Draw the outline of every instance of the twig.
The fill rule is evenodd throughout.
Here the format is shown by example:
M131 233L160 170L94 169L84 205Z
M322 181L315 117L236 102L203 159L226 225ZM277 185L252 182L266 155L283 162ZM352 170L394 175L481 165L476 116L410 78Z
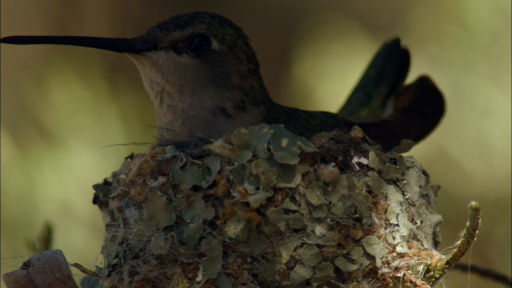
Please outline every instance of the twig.
M469 209L469 220L463 233L462 237L456 244L455 250L451 253L450 257L442 264L437 267L437 272L430 280L432 286L438 282L446 273L449 270L460 260L471 247L476 238L480 224L481 216L481 208L479 203L475 201L471 201L468 207Z
M512 278L502 273L489 269L477 266L473 264L460 263L456 263L453 267L453 269L477 274L487 279L512 287Z

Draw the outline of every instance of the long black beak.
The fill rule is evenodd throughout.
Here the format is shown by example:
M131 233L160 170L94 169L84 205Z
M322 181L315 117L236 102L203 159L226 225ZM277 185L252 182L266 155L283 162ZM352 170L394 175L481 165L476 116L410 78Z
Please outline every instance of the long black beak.
M9 36L0 39L0 43L23 45L40 44L51 44L76 46L87 47L106 50L120 53L141 54L142 52L153 51L158 47L153 43L144 43L139 40L141 39L133 38L129 39L125 38L86 37L76 36Z

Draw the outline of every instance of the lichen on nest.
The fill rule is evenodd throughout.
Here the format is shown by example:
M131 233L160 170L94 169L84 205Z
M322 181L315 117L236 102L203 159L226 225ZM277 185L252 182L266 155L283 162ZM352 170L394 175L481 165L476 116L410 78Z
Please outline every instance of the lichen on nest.
M93 203L100 208L105 224L105 242L102 249L105 266L96 270L102 281L91 281L93 276L84 277L83 287L371 287L375 283L389 287L427 287L437 265L446 258L435 250L439 244L438 226L442 218L432 210L439 186L430 184L428 175L413 158L399 155L411 144L406 142L394 151L386 153L369 141L357 126L349 134L338 131L317 134L309 140L293 134L280 125L258 125L247 129L239 128L231 136L187 153L178 152L172 147L162 147L127 157L120 169L102 183L94 185L95 192Z

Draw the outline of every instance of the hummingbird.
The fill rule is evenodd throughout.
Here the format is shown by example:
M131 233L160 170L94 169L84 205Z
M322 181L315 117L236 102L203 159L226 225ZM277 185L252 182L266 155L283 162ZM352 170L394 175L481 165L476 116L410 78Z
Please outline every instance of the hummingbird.
M373 58L363 75L344 105L338 113L319 111L307 111L281 105L272 100L263 82L256 53L251 46L249 39L241 28L223 16L208 12L195 12L173 17L156 25L140 36L132 38L115 38L72 36L12 36L1 38L0 43L15 44L54 44L80 46L101 49L125 54L133 61L140 72L145 87L153 102L158 123L158 145L173 145L181 149L195 147L230 134L237 128L263 124L283 124L287 130L304 137L337 129L348 131L356 125L362 128L366 135L384 149L389 151L405 139L417 142L426 137L439 123L444 113L444 97L429 76L421 76L411 84L404 84L410 65L410 55L408 49L402 46L399 38L392 39L384 44Z

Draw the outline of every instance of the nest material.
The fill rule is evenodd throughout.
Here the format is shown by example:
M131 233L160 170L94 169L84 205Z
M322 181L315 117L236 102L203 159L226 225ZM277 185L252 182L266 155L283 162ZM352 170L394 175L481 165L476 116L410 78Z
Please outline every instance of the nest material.
M395 151L386 153L366 139L360 128L355 127L350 133L335 132L318 134L308 141L289 132L279 125L261 125L235 131L230 137L188 153L182 153L171 147L162 147L127 157L119 170L101 184L94 185L95 193L93 203L100 208L105 222L104 265L96 271L102 277L95 287L400 287L429 287L435 277L436 269L446 258L435 250L439 244L438 226L442 219L433 209L439 186L430 184L427 172L411 157L403 157ZM93 282L88 275L81 286L91 287Z

